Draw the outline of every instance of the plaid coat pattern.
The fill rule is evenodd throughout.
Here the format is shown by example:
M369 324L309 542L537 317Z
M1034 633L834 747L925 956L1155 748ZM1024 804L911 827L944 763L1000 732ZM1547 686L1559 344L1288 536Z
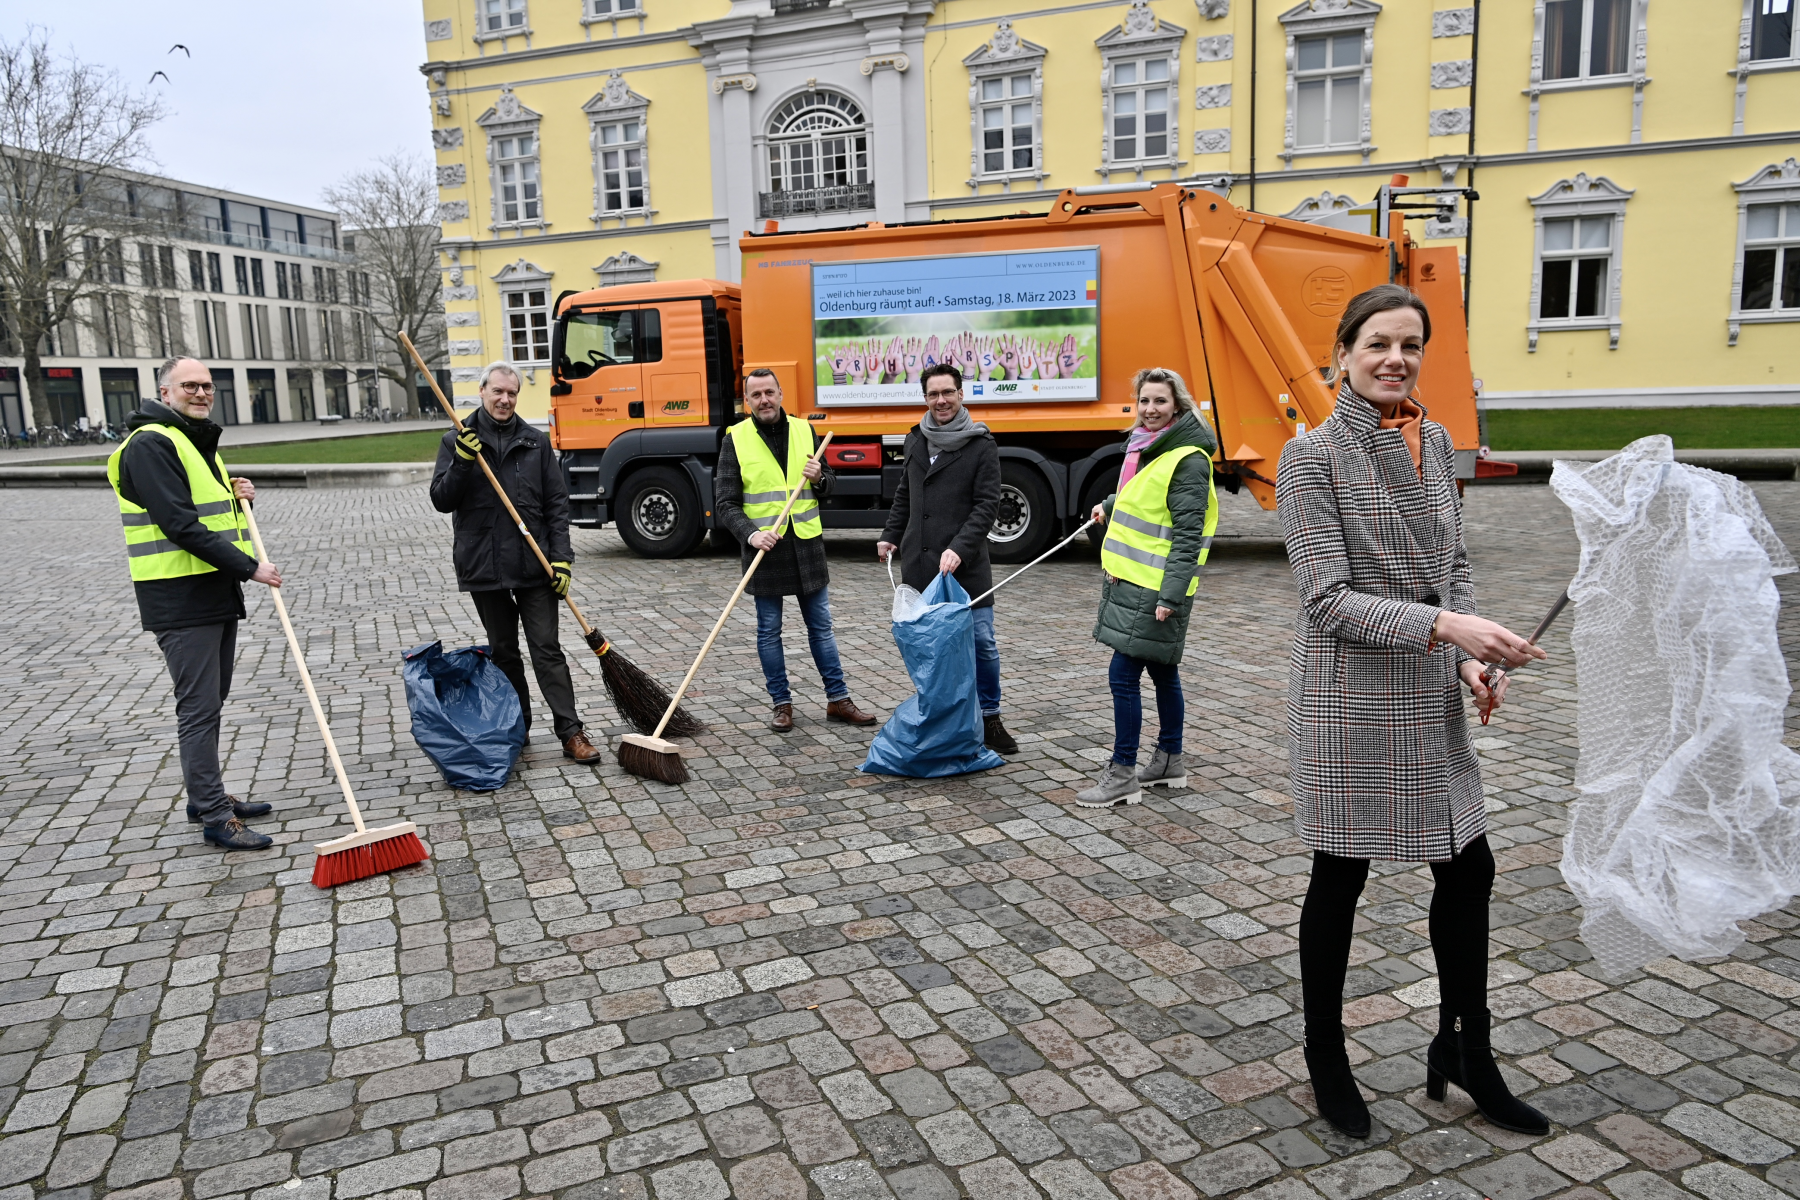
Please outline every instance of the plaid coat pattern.
M1288 716L1292 791L1299 834L1308 847L1340 856L1399 861L1444 861L1487 830L1479 765L1470 741L1458 668L1466 653L1430 639L1439 609L1474 613L1474 596L1455 483L1453 444L1445 428L1428 420L1422 422L1422 479L1399 430L1381 430L1377 410L1345 383L1333 417L1285 446L1277 470L1278 511L1300 599L1290 669Z

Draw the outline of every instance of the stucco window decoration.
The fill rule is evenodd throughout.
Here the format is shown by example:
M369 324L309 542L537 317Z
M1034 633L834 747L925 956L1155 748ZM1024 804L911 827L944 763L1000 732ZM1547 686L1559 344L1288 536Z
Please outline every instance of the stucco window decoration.
M1282 158L1290 163L1296 156L1359 153L1366 163L1373 152L1371 111L1373 31L1382 6L1369 0L1310 0L1279 15L1286 37L1287 110Z
M1769 72L1800 70L1800 20L1796 19L1800 0L1742 0L1738 47L1738 62L1734 73L1737 79L1733 133L1740 136L1745 132L1744 123L1749 75Z
M760 218L778 218L807 213L850 211L874 207L874 190L870 167L869 134L861 107L847 95L827 89L807 89L790 98L778 107L767 124L768 190L760 195Z
M601 286L654 282L660 263L646 260L628 251L622 251L607 258L595 269Z
M547 228L542 205L538 132L542 115L524 106L509 88L504 88L493 106L475 122L487 132L491 185L491 227L497 229Z
M1327 190L1314 197L1307 197L1292 209L1281 215L1286 219L1314 222L1346 213L1358 207L1358 203L1348 194L1335 194Z
M1196 62L1209 62L1230 61L1233 56L1233 34L1196 38Z
M1437 38L1446 38L1472 35L1474 30L1474 9L1470 7L1435 11L1432 16L1432 37Z
M622 226L630 216L639 216L648 224L654 214L650 206L647 152L647 112L649 101L631 90L620 72L611 73L600 92L582 106L590 121L590 146L593 157L595 207L591 219L603 228L613 221Z
M1604 176L1595 180L1580 172L1572 179L1564 179L1531 200L1534 210L1534 260L1528 324L1528 350L1535 352L1540 334L1545 331L1607 329L1610 349L1617 349L1621 332L1622 240L1626 204L1634 192L1620 187Z
M1229 0L1196 0L1196 4L1201 16L1209 21L1221 19L1229 15Z
M1103 56L1103 131L1101 164L1096 171L1109 181L1113 173L1128 172L1141 179L1149 169L1177 170L1186 163L1180 159L1179 96L1180 49L1187 30L1158 18L1146 0L1133 0L1122 23L1095 41Z
M610 25L610 36L619 36L619 21L624 20L636 20L636 30L627 28L627 32L643 33L644 27L644 9L646 0L581 0L582 11L581 22L586 28L590 41L594 25Z
M463 143L463 130L459 127L433 129L431 134L434 148L439 151L446 151L460 148Z
M1527 140L1527 151L1537 150L1541 93L1597 87L1632 86L1634 93L1630 142L1642 142L1642 91L1647 81L1647 0L1534 0L1534 29L1527 94L1530 99Z
M521 258L502 268L493 278L498 288L503 318L504 355L507 360L527 369L531 379L535 383L535 367L549 363L551 342L550 301L552 274Z
M1043 163L1042 106L1044 48L1021 38L1008 21L1001 21L988 41L962 60L970 77L971 145L971 174L967 184L976 190L983 182L999 182L1007 192L1015 179L1038 187L1046 175Z
M1770 164L1745 181L1733 185L1738 194L1738 233L1728 332L1728 344L1736 346L1742 325L1800 321L1800 160L1790 157L1780 164Z
M504 51L504 39L521 35L529 48L531 31L528 16L527 0L476 0L474 39L478 44L500 39Z
M427 42L447 40L453 36L453 22L448 19L437 19L424 22L424 37Z

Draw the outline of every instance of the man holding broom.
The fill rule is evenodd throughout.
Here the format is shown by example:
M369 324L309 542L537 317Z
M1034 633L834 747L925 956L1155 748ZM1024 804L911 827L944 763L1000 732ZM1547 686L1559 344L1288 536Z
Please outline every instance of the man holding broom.
M453 558L459 589L468 592L486 631L495 661L517 691L529 731L531 704L518 638L522 625L537 681L554 718L554 731L568 759L596 765L603 756L585 734L577 712L570 669L559 644L558 605L570 588L572 555L567 491L548 437L515 414L520 381L513 366L498 360L482 370L478 407L460 427L444 434L429 492L436 510L453 514ZM477 456L485 457L533 537L551 560L555 580L550 579L477 466Z
M230 690L238 622L246 618L242 584L248 580L279 588L282 576L272 563L257 562L239 501L253 500L255 489L247 479L229 477L217 448L223 429L209 420L215 390L208 368L193 358L175 357L162 364L157 375L160 402L148 401L128 417L128 437L108 459L108 478L118 500L132 579L144 629L155 634L173 683L180 754L189 820L202 823L204 840L228 850L258 850L272 845L272 838L246 828L242 819L269 814L269 803L243 803L224 791L219 754L222 706Z
M860 726L874 725L878 718L857 708L845 681L832 627L818 496L829 490L831 476L810 459L815 439L808 422L784 414L780 383L768 368L756 368L745 379L745 401L751 417L732 426L723 443L714 476L716 520L741 544L743 566L747 571L757 550L768 552L746 588L756 600L759 656L773 705L769 728L785 734L794 730L793 710L781 636L784 596L795 595L827 697L826 720ZM784 528L768 529L796 487L801 490Z

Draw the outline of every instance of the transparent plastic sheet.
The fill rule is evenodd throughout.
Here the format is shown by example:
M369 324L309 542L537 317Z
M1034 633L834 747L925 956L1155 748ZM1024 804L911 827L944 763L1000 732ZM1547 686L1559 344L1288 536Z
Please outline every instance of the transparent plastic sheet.
M1572 634L1579 688L1577 793L1564 842L1562 873L1585 910L1581 934L1603 971L1621 974L1667 954L1689 959L1728 954L1745 940L1737 922L1783 906L1800 888L1800 756L1782 744L1783 718L1790 689L1776 625L1780 602L1773 578L1797 569L1748 487L1732 477L1676 463L1668 436L1640 439L1598 464L1556 462L1550 487L1571 510L1581 545L1580 568L1568 591L1576 607Z

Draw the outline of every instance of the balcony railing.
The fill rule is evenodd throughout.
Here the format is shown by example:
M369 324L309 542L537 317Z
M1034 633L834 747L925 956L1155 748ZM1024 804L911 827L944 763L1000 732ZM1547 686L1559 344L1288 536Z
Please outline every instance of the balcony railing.
M872 182L849 185L809 189L763 192L759 194L759 218L776 219L812 213L846 212L872 209L874 205L874 186Z
M773 10L777 15L815 9L821 9L829 6L830 0L773 0Z

